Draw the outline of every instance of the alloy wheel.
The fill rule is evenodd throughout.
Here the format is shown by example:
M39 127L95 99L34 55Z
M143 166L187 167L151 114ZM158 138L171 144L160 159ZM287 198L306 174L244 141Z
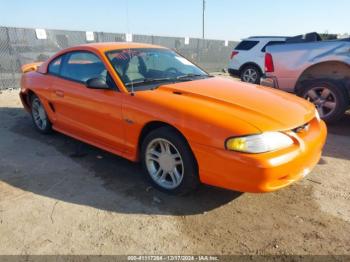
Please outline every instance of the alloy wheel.
M246 68L248 69L244 70L242 77L244 82L252 83L256 83L258 77L258 73L255 69L251 68Z
M158 138L151 141L148 145L145 154L146 166L149 174L155 183L156 183L161 187L167 189L174 189L178 187L181 183L183 179L184 175L184 165L183 160L177 148L169 141L162 138Z
M314 87L309 90L308 90L304 96L304 98L313 103L314 103L318 111L321 118L325 118L332 114L336 109L337 104L337 100L336 96L331 90L326 87Z
M47 114L46 116L45 110L40 101L38 98L34 98L32 102L32 113L34 121L37 127L41 130L45 130L46 126L47 128L48 123Z

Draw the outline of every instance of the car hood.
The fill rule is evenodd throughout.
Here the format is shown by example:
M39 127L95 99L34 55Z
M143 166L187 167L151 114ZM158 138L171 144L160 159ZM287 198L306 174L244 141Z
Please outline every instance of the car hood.
M158 88L158 91L162 91L169 92L174 95L180 95L192 99L194 107L199 106L209 106L212 110L213 114L220 114L221 117L226 115L237 118L246 122L262 131L276 131L289 130L295 128L308 122L315 117L315 110L314 105L294 95L274 89L245 83L220 77L212 77L205 79L165 85Z

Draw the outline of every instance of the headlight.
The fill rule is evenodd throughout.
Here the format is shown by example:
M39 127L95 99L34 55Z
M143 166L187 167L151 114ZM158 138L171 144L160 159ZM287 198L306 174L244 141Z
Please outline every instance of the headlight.
M294 143L292 139L288 136L280 132L267 132L262 134L231 138L226 141L226 149L231 150L242 152L249 153L262 153L276 150L284 148L289 146Z

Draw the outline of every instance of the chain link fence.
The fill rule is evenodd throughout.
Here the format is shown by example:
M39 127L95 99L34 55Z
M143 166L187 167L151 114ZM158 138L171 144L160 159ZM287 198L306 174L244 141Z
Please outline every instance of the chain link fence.
M12 89L19 88L19 84L21 73L20 69L22 65L37 61L44 61L59 50L72 46L80 44L88 43L85 31L50 30L46 30L46 39L38 39L36 33L36 29L21 28L0 27L0 89ZM133 42L148 43L164 46L175 50L190 60L194 62L209 72L220 71L227 66L228 60L232 49L238 42L228 42L225 46L225 41L217 40L207 40L190 38L187 44L185 38L175 37L167 37L140 35L132 35ZM94 40L88 42L126 42L126 34L116 33L94 32Z

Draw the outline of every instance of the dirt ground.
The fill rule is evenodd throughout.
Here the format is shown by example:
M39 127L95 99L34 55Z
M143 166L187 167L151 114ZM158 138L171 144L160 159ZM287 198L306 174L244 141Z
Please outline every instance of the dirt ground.
M303 180L277 192L265 194L244 194L203 186L195 193L186 197L176 197L165 195L149 187L138 165L93 147L83 144L83 150L88 154L82 158L72 156L80 142L57 133L47 136L39 134L33 129L30 117L22 108L16 91L2 91L0 95L0 254L174 254L299 254L350 254L350 115L337 125L329 127L329 136L322 160L312 173Z

